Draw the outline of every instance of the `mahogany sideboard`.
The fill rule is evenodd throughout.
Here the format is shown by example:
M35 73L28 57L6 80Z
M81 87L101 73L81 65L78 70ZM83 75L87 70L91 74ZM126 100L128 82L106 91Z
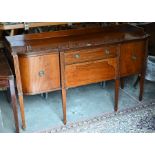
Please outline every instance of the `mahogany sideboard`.
M118 108L119 81L124 77L136 74L140 75L140 91L139 100L142 100L144 85L144 80L146 64L148 40L149 35L146 34L142 28L137 27L127 24L112 26L108 27L88 28L74 29L40 33L36 34L29 34L12 36L6 37L6 46L13 60L16 78L16 82L18 91L19 102L21 106L22 126L26 128L25 119L24 108L23 95L32 95L47 92L58 90L62 90L62 100L64 124L66 124L66 89L83 85L100 82L107 80L115 80L115 112Z

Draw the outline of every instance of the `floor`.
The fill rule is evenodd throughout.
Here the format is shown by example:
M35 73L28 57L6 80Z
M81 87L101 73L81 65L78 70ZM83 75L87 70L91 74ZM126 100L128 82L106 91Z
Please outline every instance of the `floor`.
M68 89L67 94L67 119L69 123L91 118L95 116L99 115L103 113L113 112L114 108L114 81L109 81L102 87L101 83L93 84L76 88ZM61 99L61 94L62 93L59 91L48 93L48 98L44 99L41 95L28 96L24 96L25 108L25 112L27 128L24 131L22 128L20 132L38 132L46 130L58 126L63 125L63 119ZM125 78L125 86L124 90L120 90L119 105L119 111L130 107L136 106L134 105L142 103L138 101L139 87L135 88L133 86L136 77ZM10 103L6 99L6 92L1 90L0 95L0 132L4 132L9 133L15 131L13 115ZM145 81L145 89L143 102L150 102L155 99L155 83L147 81ZM21 126L21 118L19 112L19 122Z

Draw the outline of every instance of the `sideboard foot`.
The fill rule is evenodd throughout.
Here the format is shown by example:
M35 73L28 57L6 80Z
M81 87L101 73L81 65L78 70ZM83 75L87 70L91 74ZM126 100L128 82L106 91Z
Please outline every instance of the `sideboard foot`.
M24 108L23 95L19 95L19 101L21 114L22 122L22 128L25 129L26 128L25 115Z
M121 80L117 79L115 81L115 104L114 108L115 112L118 111L118 105L119 91L119 85L120 81Z
M66 88L62 89L62 100L63 114L63 119L64 125L65 125L67 121L66 118L66 89L64 89Z
M124 78L121 78L120 81L121 89L124 89Z
M140 88L139 101L142 101L143 97L144 87L144 78L145 80L144 75L141 75L140 78Z
M11 100L13 111L15 123L16 131L18 134L20 132L19 127L18 115L18 111L16 99L16 96L14 83L14 79L13 78L9 80L9 86L10 84L9 88L10 86L10 92Z

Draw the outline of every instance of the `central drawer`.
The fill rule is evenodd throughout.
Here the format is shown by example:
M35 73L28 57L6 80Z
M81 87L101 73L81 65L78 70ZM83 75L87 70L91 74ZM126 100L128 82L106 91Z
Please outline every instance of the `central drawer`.
M113 58L116 57L117 53L117 47L115 46L108 46L110 47L105 47L91 48L79 50L73 51L69 51L65 52L65 63L66 65L71 64L84 62L97 60L109 58Z

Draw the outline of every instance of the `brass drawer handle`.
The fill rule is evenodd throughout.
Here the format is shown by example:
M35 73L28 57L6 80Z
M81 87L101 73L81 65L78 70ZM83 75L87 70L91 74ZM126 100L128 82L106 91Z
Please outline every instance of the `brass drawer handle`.
M80 58L80 54L75 54L75 58L78 58L76 59Z
M106 49L105 52L108 56L110 53L110 51Z
M92 44L91 43L87 43L86 46L91 46Z
M132 57L132 60L137 60L137 58L134 54Z
M39 70L39 76L42 77L46 74L45 73L42 69L40 72Z
M26 48L27 52L32 52L32 47L29 45L27 45Z

